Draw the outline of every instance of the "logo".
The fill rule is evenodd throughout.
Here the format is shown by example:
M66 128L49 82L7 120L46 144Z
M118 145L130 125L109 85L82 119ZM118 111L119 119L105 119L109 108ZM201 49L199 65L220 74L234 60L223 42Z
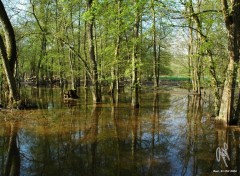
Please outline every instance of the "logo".
M227 151L228 150L228 146L227 143L224 143L223 147L218 147L216 150L216 159L219 163L221 159L222 159L226 167L228 167L227 162L226 160L230 161L230 158Z

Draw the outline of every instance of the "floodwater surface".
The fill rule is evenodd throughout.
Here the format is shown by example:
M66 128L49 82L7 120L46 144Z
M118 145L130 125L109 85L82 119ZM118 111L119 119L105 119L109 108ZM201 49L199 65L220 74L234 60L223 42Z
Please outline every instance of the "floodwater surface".
M28 176L113 176L147 176L210 175L238 175L240 170L239 161L240 135L238 127L223 129L215 127L214 120L211 116L211 105L209 96L201 97L189 94L186 90L156 91L157 92L145 91L141 93L141 105L139 109L132 109L129 103L131 99L128 93L119 94L118 98L113 99L106 95L102 104L92 105L90 92L83 89L79 91L80 99L72 101L63 101L61 89L32 89L25 92L26 97L30 97L32 101L37 102L39 109L35 110L4 112L4 109L0 113L0 175L15 173L15 175Z

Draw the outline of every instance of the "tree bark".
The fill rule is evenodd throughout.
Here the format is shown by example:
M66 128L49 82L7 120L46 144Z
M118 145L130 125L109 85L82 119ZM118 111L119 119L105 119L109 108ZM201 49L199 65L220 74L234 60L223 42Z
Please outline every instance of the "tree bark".
M17 87L15 78L14 73L15 66L17 58L16 44L15 35L13 28L8 17L2 2L0 1L0 21L4 34L5 40L5 44L1 35L0 36L0 51L1 57L2 55L4 69L7 80L7 83L9 87L9 105L15 102L15 101L19 100L19 93Z
M229 5L227 1L228 0L222 0L223 13L225 21L225 23L228 33L228 43L229 59L228 70L227 68L226 79L224 85L219 114L216 120L225 126L230 124L234 117L234 96L236 84L237 68L239 64L239 46L238 41L239 33L239 29L240 15L239 17L240 9L240 0L233 0Z
M137 7L135 13L135 21L133 31L134 41L132 53L132 107L137 108L139 108L140 103L139 102L139 86L140 82L138 74L139 74L138 66L139 58L139 48L138 44L139 34L140 22L140 18L139 7ZM134 5L136 6L140 5L138 3L138 0L135 0Z
M9 61L9 65L11 70L14 70L15 65L17 57L16 44L15 36L14 31L14 30L8 17L2 2L0 1L0 22L1 22L4 33L6 44L6 48L7 54Z
M116 19L117 35L115 49L114 57L114 61L115 61L112 67L111 68L111 78L112 78L110 86L108 93L114 96L115 90L119 91L119 83L118 85L119 79L118 74L119 68L118 63L120 51L121 35L121 31L120 33L122 22L121 15L122 11L121 8L122 0L116 0L117 6L117 15Z
M95 48L94 45L93 26L94 28L94 13L92 18L87 21L87 32L88 36L89 52L90 59L92 63L93 67L92 76L93 92L92 90L93 97L93 101L96 103L98 103L102 101L101 94L101 89L98 77L98 67L95 53L94 48ZM88 0L87 3L87 8L88 10L92 10L93 0Z
M151 8L153 21L151 22L153 23L152 26L152 30L153 34L152 38L153 46L153 73L154 83L154 87L159 87L159 64L157 54L157 50L156 33L156 16L154 0L151 0Z

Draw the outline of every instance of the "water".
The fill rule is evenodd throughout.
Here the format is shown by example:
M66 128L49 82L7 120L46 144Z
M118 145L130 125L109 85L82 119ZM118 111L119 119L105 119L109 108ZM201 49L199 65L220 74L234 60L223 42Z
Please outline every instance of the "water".
M240 170L239 165L240 132L239 128L218 129L214 124L214 120L210 116L210 107L207 96L203 99L197 96L190 95L184 90L159 91L154 93L150 91L144 91L141 95L141 106L139 110L133 110L130 105L130 97L128 93L121 93L117 99L113 100L108 96L104 96L104 104L92 105L90 92L82 89L79 93L81 99L72 101L63 101L61 89L26 89L25 94L33 101L37 102L40 109L36 110L6 112L1 112L0 119L0 176L10 168L14 169L17 174L25 176L37 175L78 176L129 176L141 176L150 175L154 176L183 175L238 175ZM218 163L216 156L216 149L220 146L223 150L226 142L229 159L225 157L226 165L222 157ZM8 116L9 121L4 120Z

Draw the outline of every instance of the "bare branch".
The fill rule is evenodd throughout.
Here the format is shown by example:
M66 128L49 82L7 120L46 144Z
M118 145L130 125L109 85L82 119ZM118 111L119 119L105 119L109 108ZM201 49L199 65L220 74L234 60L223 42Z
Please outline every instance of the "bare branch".
M41 31L44 32L44 30L41 24L36 15L35 10L35 6L32 2L32 0L30 0L30 4L32 5L32 13L34 17L35 18L38 25Z
M87 60L84 60L80 54L75 50L73 46L72 46L67 42L61 38L55 36L55 38L57 38L59 40L72 51L74 55L76 55L79 60L84 64L84 68L85 67L88 74L90 78L91 80L92 78L91 69L89 67L86 61Z
M199 12L190 14L190 15L176 17L172 17L172 19L184 19L189 18L194 16L199 15L206 13L220 13L223 11L221 10L206 10Z
M172 27L186 28L189 28L195 31L201 35L201 37L203 37L206 41L207 37L206 35L205 35L199 30L193 27L186 25L172 25Z

